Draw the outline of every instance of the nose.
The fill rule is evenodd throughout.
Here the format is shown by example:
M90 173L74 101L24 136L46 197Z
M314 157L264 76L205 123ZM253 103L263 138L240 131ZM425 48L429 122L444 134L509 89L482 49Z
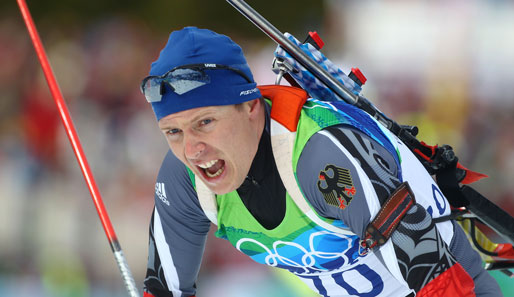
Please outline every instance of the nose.
M204 142L202 142L199 138L194 135L188 135L184 137L185 146L184 151L185 149L185 156L187 159L194 160L199 158L205 150L206 146Z

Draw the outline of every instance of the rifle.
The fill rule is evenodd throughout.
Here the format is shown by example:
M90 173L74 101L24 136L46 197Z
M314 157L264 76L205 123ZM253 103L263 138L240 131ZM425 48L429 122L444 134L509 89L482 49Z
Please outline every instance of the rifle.
M315 61L243 0L227 0L231 5L273 40L295 60L336 95L337 99L360 108L369 114L406 144L417 157L431 175L435 175L439 186L453 208L451 216L435 219L436 222L450 219L469 220L469 224L462 224L464 228L469 234L471 240L487 261L486 270L498 269L510 276L514 275L509 269L514 267L514 218L477 191L469 186L459 184L467 178L475 181L479 179L480 175L465 168L458 163L458 159L450 145L444 145L440 147L428 145L416 138L418 131L416 126L401 125L392 120L375 107L369 100L351 91L343 84ZM476 221L483 223L505 239L509 243L501 244L495 244L488 240L486 236L474 227ZM283 76L293 85L296 85L290 74L294 69L282 61L273 61L279 70L277 84ZM321 47L310 39L311 44L319 49ZM493 251L485 249L484 245L495 250Z

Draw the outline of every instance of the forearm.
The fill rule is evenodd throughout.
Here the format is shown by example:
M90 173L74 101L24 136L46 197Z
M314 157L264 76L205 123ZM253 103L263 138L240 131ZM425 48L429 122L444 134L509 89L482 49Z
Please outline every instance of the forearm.
M196 280L201 262L203 252L208 228L203 231L197 230L171 229L166 226L169 222L171 218L161 218L157 210L155 209L150 229L149 249L147 274L144 283L145 292L153 294L156 297L177 297L195 296L196 290ZM174 232L178 230L179 233ZM179 232L183 230L186 232Z

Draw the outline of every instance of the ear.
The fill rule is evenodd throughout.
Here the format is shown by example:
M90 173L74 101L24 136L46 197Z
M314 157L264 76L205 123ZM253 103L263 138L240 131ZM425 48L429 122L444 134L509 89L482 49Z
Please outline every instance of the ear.
M263 109L263 107L260 99L258 98L242 103L246 105L245 108L245 109L249 114L250 117L254 118L260 114Z
M255 132L258 137L257 139L260 139L263 130L265 125L265 112L264 99L258 98L250 101L244 102L245 106L244 110L252 127L255 129Z

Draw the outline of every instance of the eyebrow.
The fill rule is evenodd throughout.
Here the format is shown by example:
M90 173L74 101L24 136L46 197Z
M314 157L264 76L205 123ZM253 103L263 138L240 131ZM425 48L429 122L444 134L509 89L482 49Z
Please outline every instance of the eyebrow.
M208 109L193 117L189 120L186 122L191 123L192 123L197 121L203 118L208 116L212 116L215 112L216 111L212 109ZM165 119L164 122L158 122L158 125L161 130L168 129L173 126L168 123L168 121L171 119Z
M198 115L192 118L190 122L195 122L201 119L206 117L211 116L213 115L214 111L210 109L208 109Z
M165 119L165 120L161 122L161 121L158 122L158 126L160 130L165 130L171 128L173 128L173 125L169 123L170 120L169 119Z

